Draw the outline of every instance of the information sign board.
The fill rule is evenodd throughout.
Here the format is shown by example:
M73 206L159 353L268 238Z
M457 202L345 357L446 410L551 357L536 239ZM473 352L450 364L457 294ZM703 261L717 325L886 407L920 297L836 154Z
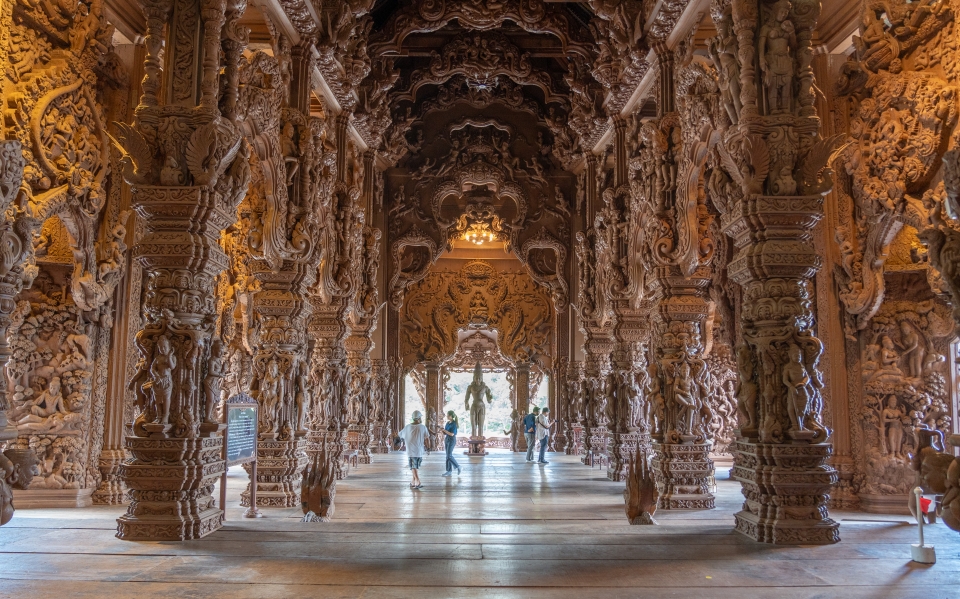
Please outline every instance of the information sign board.
M237 395L226 402L227 417L227 428L226 457L227 467L251 462L256 460L258 404L251 397L244 395Z

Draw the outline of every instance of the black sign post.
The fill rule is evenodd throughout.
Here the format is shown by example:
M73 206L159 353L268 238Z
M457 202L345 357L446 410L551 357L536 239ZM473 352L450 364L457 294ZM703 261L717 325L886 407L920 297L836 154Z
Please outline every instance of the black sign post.
M224 420L227 425L224 452L225 467L221 482L221 492L220 503L225 515L227 469L232 466L251 462L250 506L242 515L247 518L258 518L263 516L257 508L256 489L257 469L258 403L251 396L244 394L238 394L228 400L224 407Z

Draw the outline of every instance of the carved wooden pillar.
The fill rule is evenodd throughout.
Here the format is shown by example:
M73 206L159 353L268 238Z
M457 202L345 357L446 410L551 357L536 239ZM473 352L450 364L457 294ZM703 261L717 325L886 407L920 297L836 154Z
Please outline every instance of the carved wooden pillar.
M786 4L773 11L760 11L757 2L734 2L731 11L722 15L719 29L735 31L738 42L740 97L739 123L727 129L717 150L727 167L716 170L711 188L722 208L722 230L733 239L737 251L728 268L729 277L742 286L741 332L743 343L737 349L740 385L741 426L735 448L734 477L741 481L746 502L736 517L736 530L758 541L776 543L823 544L839 542L838 524L828 517L829 490L837 481L837 473L827 462L832 450L821 416L823 407L819 361L824 346L814 334L812 281L821 264L812 241L812 230L821 217L823 197L832 184L823 174L833 141L819 140L819 120L812 104L813 85L811 35L819 15L819 4L802 7ZM753 46L757 39L765 40L788 28L797 35L787 46ZM735 75L726 65L721 65L722 78ZM757 49L768 54L762 61L755 60Z
M0 374L6 382L5 370L11 354L7 336L12 314L16 306L16 297L23 285L25 250L34 242L31 238L18 234L12 212L8 210L20 189L25 165L21 142L11 141L0 141L0 215L0 236L4 241L2 248L2 261L3 267L0 271ZM25 488L24 481L17 480L16 465L22 468L28 464L15 464L10 451L4 452L8 443L17 439L18 433L16 425L8 422L7 413L10 405L6 395L6 384L0 386L0 502L12 509L13 485L20 482L17 488ZM31 456L29 468L35 461L35 456Z
M709 311L708 289L711 279L712 242L708 235L711 220L707 213L699 165L682 159L684 151L693 157L699 123L688 117L689 109L678 114L674 86L674 55L665 43L654 43L658 70L657 119L640 125L638 154L631 186L633 211L630 223L642 231L650 298L654 306L651 318L654 325L646 384L647 422L641 426L653 428L654 474L660 493L659 506L664 509L713 509L715 501L709 490L715 467L709 456L711 445L709 422L709 373L704 354L707 334L704 329Z
M425 363L426 378L426 391L424 405L426 413L424 415L424 423L432 432L436 433L438 429L442 424L443 395L442 382L439 363L431 362Z
M141 361L131 384L136 390L141 411L124 446L134 458L121 466L121 477L133 496L127 513L118 519L118 538L133 540L183 540L201 537L220 528L223 516L210 494L223 469L221 428L214 410L219 395L221 348L213 333L216 316L215 279L227 266L227 258L218 245L221 230L234 221L236 208L247 188L250 176L247 150L237 124L219 113L219 94L236 93L220 83L235 81L235 53L223 52L222 37L242 44L242 34L235 26L246 5L203 2L150 2L143 6L147 21L144 91L133 128L125 129L123 138L133 169L126 170L135 208L145 224L145 235L134 250L145 272L144 324L136 339ZM167 75L160 87L159 59L165 25L170 37L163 51ZM156 147L160 159L143 147ZM179 43L185 33L191 43Z
M392 440L391 430L393 425L390 415L392 411L391 403L393 396L389 389L392 383L391 370L387 361L383 359L372 360L370 393L373 412L371 419L371 425L373 429L373 438L369 452L375 454L382 454L389 453Z
M611 357L613 353L613 343L607 328L593 326L585 329L584 353L585 357L583 364L584 397L581 424L584 455L582 462L586 464L592 463L594 453L602 453L605 445L606 430L605 425L605 416L612 389L610 377L611 369Z
M825 463L831 453L831 444L823 442L828 434L816 420L823 405L812 380L818 376L817 363L823 345L813 334L811 282L820 262L812 246L811 231L821 215L822 196L764 196L757 194L743 200L724 219L724 230L733 236L738 249L729 271L731 278L743 286L744 303L742 317L744 345L739 348L744 363L748 362L757 395L740 399L751 402L747 408L753 414L740 430L741 438L736 444L735 477L741 481L746 499L743 510L736 515L737 530L759 541L778 543L831 543L839 541L838 524L826 516L830 487L838 481L836 471Z
M617 481L625 480L628 468L637 450L649 453L651 437L645 423L640 416L640 390L637 385L636 374L642 370L643 340L647 337L648 317L622 304L618 309L619 321L616 328L611 377L611 395L607 408L606 440L607 476L610 480Z
M142 269L130 251L124 255L126 274L117 289L113 304L114 314L114 326L111 337L103 422L103 446L98 463L101 479L98 489L92 495L93 503L104 505L119 505L124 503L127 491L119 475L120 466L127 456L123 448L125 422L125 410L129 410L132 404L133 391L127 387L127 374L133 365L135 335L140 318L143 277ZM142 80L146 47L140 42L134 47L133 54L134 71L129 78L130 82ZM136 245L141 227L137 225L135 216L127 219L126 234L126 246L131 247ZM133 108L136 104L140 89L131 84L127 92L130 100L122 117L123 123L133 119ZM131 196L127 187L123 185L119 195L121 212L130 209Z
M346 302L344 298L323 298L319 296L310 296L313 308L308 327L308 332L314 344L310 367L310 378L315 390L315 397L308 440L308 454L313 455L322 450L329 456L334 466L337 479L344 479L346 472L341 461L346 446L347 418L348 414L345 401L346 387L346 353L343 345L348 331L345 322Z
M265 261L257 260L251 264L253 274L262 286L252 297L255 326L253 338L254 355L253 359L254 375L251 393L260 403L258 444L257 502L258 507L293 507L299 505L302 473L307 463L306 447L308 395L311 391L307 383L309 371L305 330L311 307L307 300L305 290L311 265L285 260L279 270L273 271ZM249 507L250 485L241 495L241 505Z
M710 281L708 268L701 268L700 276L686 277L676 267L662 266L657 269L656 282L660 302L654 314L655 326L653 353L655 357L659 392L664 407L663 420L659 422L654 434L654 476L660 491L660 507L664 509L713 509L716 500L710 490L710 483L715 466L709 456L711 445L708 426L701 418L701 411L707 400L705 380L709 375L703 356L704 347L703 330L708 312L706 289Z
M358 452L358 462L366 464L371 463L369 448L373 439L372 435L374 423L372 419L371 386L373 380L370 354L373 344L370 337L376 318L372 320L351 328L351 334L345 341L347 360L347 404L352 412L351 427Z
M11 322L11 316L16 307L16 297L23 286L25 250L32 247L33 240L29 238L21 238L14 226L14 220L8 210L20 190L25 164L20 141L0 141L0 214L4 215L0 221L0 236L6 240L3 247L3 266L0 270L0 373L6 381L5 369L11 353L7 335ZM10 404L7 398L7 385L3 383L0 387L0 450L6 442L18 438L16 425L8 423L7 414Z
M568 455L579 455L582 445L580 433L581 408L583 399L581 373L581 362L570 360L564 368L565 376L561 383L565 386L566 406L566 417L563 423L567 443L564 452Z
M323 164L322 120L310 118L310 83L313 69L312 44L307 42L292 47L289 89L284 89L273 77L264 77L270 87L245 86L242 97L254 96L263 102L271 102L269 110L258 109L257 103L243 111L249 139L258 156L265 193L262 212L259 207L249 210L259 234L250 248L252 275L261 285L253 295L253 381L250 392L260 403L260 435L258 446L257 498L259 507L291 507L299 505L302 473L307 464L306 439L312 391L306 325L312 313L307 291L316 282L317 268L322 252L316 240L320 227L313 215L327 199L316 192L332 177L316 165ZM249 505L249 489L241 495L241 505ZM272 58L257 57L250 63L255 66ZM277 214L287 214L287 219L277 218Z
M604 288L609 296L615 317L611 329L610 373L604 382L605 396L602 401L605 406L602 417L605 422L604 454L607 459L607 478L616 481L623 480L639 444L649 445L649 435L637 429L635 404L639 399L639 391L636 387L634 373L635 356L641 351L639 345L643 337L646 320L634 306L635 300L632 296L636 286L630 285L630 269L608 268ZM604 208L595 219L595 231L598 238L603 237L614 263L630 262L627 236L620 231L626 227L633 202L629 195L629 141L627 137L627 121L618 115L613 120L614 131L613 154L615 159L614 174L614 187L603 191ZM613 275L623 277L617 282Z
M567 382L569 361L567 357L560 357L557 361L551 379L551 410L555 417L554 420L556 424L553 430L552 441L553 451L566 453L569 442L569 433L570 411Z

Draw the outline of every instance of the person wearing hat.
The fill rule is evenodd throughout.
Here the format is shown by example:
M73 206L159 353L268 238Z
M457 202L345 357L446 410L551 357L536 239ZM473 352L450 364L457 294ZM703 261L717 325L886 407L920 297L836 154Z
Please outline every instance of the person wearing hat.
M422 485L420 480L418 471L421 465L423 456L425 449L425 443L429 434L427 427L422 422L422 415L420 411L414 411L412 415L412 423L407 425L400 431L399 436L403 439L407 449L409 467L412 472L412 481L410 485L412 489L420 489Z

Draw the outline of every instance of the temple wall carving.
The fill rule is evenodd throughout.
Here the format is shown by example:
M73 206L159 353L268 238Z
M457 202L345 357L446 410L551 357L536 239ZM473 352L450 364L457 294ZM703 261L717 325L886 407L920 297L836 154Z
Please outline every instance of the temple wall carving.
M554 314L549 295L525 273L501 273L485 262L475 261L466 264L456 273L434 272L411 288L401 312L401 326L405 332L400 349L406 365L424 361L442 363L454 355L458 346L457 331L471 326L494 329L498 332L497 347L502 355L513 363L536 364L551 370L554 350L550 334L554 325Z
M5 334L4 353L13 359L3 384L10 423L17 427L19 438L11 444L16 449L33 449L39 460L38 473L19 505L41 504L86 505L101 482L100 457L103 443L110 337L115 318L113 295L125 271L130 211L121 211L120 154L111 148L112 119L126 119L129 79L123 62L113 49L112 27L104 21L100 3L74 2L54 7L13 2L4 4L0 16L0 61L6 66L0 87L4 109L3 139L18 141L24 162L22 182L4 192L9 203L4 248L6 306L0 308Z

